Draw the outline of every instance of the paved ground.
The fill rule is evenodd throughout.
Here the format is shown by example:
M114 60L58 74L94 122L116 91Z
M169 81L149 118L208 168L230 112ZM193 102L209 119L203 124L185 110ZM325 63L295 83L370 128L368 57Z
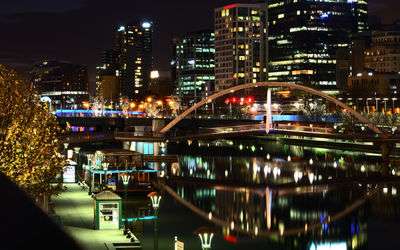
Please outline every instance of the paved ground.
M67 190L60 195L51 199L54 201L56 215L57 213L61 218L62 225L66 232L70 234L84 249L92 250L103 249L108 249L105 245L105 243L127 243L131 241L123 235L123 230L94 230L94 209L93 200L90 195L88 195L87 189L83 190L76 184L65 184Z

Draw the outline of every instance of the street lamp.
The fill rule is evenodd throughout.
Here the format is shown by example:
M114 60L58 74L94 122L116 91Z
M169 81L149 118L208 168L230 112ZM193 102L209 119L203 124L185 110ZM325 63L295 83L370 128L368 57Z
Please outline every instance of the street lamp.
M128 218L127 201L127 188L129 183L130 177L130 175L125 173L121 175L124 186L124 192L125 210L125 224L124 235L128 234L128 223L127 225Z
M84 106L87 110L87 116L89 116L89 110L90 104L87 102L83 102L83 108Z
M103 168L104 172L104 180L106 187L107 185L107 172L109 164L108 162L103 161L101 164Z
M87 153L86 155L87 159L87 163L89 166L90 167L91 167L94 154L90 153Z
M130 103L131 115L132 113L132 112L136 105L134 102L132 102Z
M77 168L81 168L80 159L80 157L79 152L81 148L79 147L75 147L73 148L75 153L76 158ZM77 170L79 169L76 169L76 175L78 171Z
M194 233L198 235L201 241L202 249L203 250L211 249L211 243L213 236L213 235L217 233L217 230L213 228L207 227L201 227L197 229L196 229Z
M161 112L163 115L163 101L159 100L156 102L160 107L161 105Z
M152 202L152 206L154 211L155 220L154 223L154 250L158 250L158 210L160 202L160 201L162 197L158 192L152 192L148 194L147 197L151 197L150 198Z

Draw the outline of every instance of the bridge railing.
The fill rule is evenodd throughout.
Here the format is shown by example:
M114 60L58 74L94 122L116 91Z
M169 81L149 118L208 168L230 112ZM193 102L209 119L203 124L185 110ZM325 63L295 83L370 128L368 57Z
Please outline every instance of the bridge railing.
M293 125L289 125L279 124L278 126L273 129L279 130L283 130L300 131L306 132L321 133L325 133L325 134L329 133L333 130L332 128L324 127L303 126Z
M142 137L149 138L161 138L165 135L159 132L145 131L139 131L137 132L114 132L114 137L125 138Z
M113 139L113 135L109 133L95 132L91 132L93 133L85 133L81 134L77 133L68 133L62 136L61 137L61 141L72 143L77 142L88 141L107 140L111 140Z
M305 132L322 133L328 133L333 130L331 129L333 128L321 127L306 126L290 125L279 124L275 125L270 125L270 130L278 130L299 131ZM224 133L239 132L244 131L265 130L266 128L266 124L262 123L258 124L244 125L239 126L229 127L222 127L214 128L212 129L214 133Z

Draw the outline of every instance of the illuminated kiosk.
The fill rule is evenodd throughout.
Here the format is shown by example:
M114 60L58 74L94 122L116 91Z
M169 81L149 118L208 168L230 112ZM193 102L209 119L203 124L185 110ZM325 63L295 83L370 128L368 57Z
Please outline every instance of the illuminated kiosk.
M121 229L122 207L122 199L119 195L107 190L94 195L94 218L95 226L94 224L96 230L107 229Z

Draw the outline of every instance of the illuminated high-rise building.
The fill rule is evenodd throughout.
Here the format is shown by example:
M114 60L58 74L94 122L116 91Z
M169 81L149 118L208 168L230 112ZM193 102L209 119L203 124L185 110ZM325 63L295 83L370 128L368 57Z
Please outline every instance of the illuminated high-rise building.
M118 54L118 68L116 73L120 78L120 96L124 96L132 98L144 95L148 90L148 86L150 78L150 73L152 69L152 63L153 59L152 54L152 32L153 34L152 22L146 21L137 21L125 26L122 26L118 29L116 37L116 50Z
M268 60L267 31L267 5L262 3L258 4L240 4L238 3L214 9L215 45L215 91L219 91L240 84L260 82L266 80Z
M53 109L59 108L76 109L82 107L82 103L89 100L89 94L88 71L86 65L69 63L65 61L46 60L35 64L30 72L30 74L34 83L35 87L43 100L50 100Z
M175 74L173 78L176 87L175 92L180 97L181 105L185 106L200 101L204 94L206 83L214 83L214 57L215 53L214 42L214 32L209 30L193 32L179 38L173 40L173 51L174 57L172 64Z
M352 35L359 32L364 32L368 30L367 0L289 0L285 1L279 0L268 0L269 30L269 50L270 51L268 80L274 81L287 82L314 86L322 90L337 90L336 73L336 60L337 50L341 48L351 48L352 44Z
M381 27L377 29L372 31L372 44L371 48L367 49L366 54L366 68L371 69L377 72L396 73L396 74L400 73L400 18L393 23L394 24L388 25L381 25Z
M118 56L118 52L114 49L110 49L102 51L102 65L96 67L96 95L98 99L106 103L109 102L117 102L119 95L120 88L119 83L119 73Z

